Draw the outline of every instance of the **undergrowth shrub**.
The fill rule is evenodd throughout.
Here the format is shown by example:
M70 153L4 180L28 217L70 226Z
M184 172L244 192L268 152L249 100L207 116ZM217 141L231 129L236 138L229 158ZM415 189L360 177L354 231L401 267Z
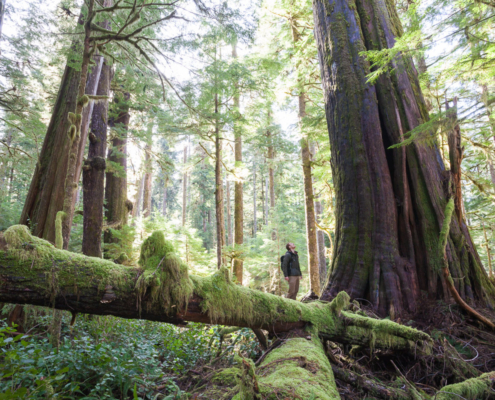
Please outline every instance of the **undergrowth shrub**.
M127 320L111 317L89 316L78 316L71 336L68 313L64 317L60 347L56 350L49 342L47 331L51 318L50 310L37 317L37 324L26 334L17 334L14 328L7 327L3 320L0 326L0 400L7 399L134 399L167 400L187 398L175 382L195 366L206 364L220 355L223 363L232 363L235 353L240 351L246 357L254 357L260 350L250 329L242 329L224 338L221 348L218 333L221 327L190 323L187 328L179 328L171 325L140 320Z

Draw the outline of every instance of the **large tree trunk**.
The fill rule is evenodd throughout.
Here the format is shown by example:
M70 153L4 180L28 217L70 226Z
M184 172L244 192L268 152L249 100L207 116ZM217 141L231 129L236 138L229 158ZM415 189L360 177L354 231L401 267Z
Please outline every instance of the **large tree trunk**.
M82 253L89 256L102 257L102 251L101 240L103 224L104 184L106 163L105 159L107 144L108 101L95 103L92 115L91 126L91 131L89 138L88 159L85 161L83 169L83 232ZM98 86L97 95L102 96L109 96L111 77L111 67L105 62L102 69Z
M318 46L332 154L332 166L336 189L336 236L331 275L321 299L328 300L344 289L353 298L368 298L382 314L389 313L393 319L405 311L416 312L421 291L427 292L430 297L446 299L450 296L441 272L443 259L437 252L440 229L448 196L445 183L448 178L434 140L430 139L431 144L415 142L406 147L392 149L388 147L402 141L405 134L429 119L412 60L399 54L392 63L391 71L382 73L374 85L368 82L369 63L360 55L362 51L393 47L396 36L401 35L401 26L392 1L368 0L314 0L315 34ZM487 303L495 291L482 266L464 222L453 217L447 249L451 276L455 279L456 288L463 298Z
M112 114L117 116L109 119L108 125L112 128L111 135L111 146L108 152L107 161L114 165L113 170L107 171L106 176L105 195L106 205L105 214L108 225L111 225L113 229L121 229L128 221L128 214L132 207L128 201L127 196L127 132L130 118L128 102L130 98L129 93L125 93L120 99L118 95L114 100ZM104 234L104 243L116 243L118 239L112 235L111 230L106 230Z
M146 218L151 215L152 201L151 203L152 197L152 169L151 148L151 144L147 143L144 150L145 152L144 168L145 172L144 177L143 207L143 217Z
M82 77L81 71L67 65L63 75L56 101L54 105L51 118L36 167L24 205L20 220L20 223L28 225L34 234L55 243L55 224L56 214L63 209L64 197L64 187L69 164L69 156L71 141L67 133L72 123L68 119L68 112L74 112L77 106L78 88ZM86 122L90 116L91 104L83 110L79 144L76 157L71 163L75 163L74 182L78 183L87 135ZM95 95L102 64L102 57L94 56L95 64L87 76L85 93ZM81 51L83 44L79 41L72 45L73 52ZM67 227L72 224L73 203L67 221ZM78 23L82 25L84 21L81 15Z

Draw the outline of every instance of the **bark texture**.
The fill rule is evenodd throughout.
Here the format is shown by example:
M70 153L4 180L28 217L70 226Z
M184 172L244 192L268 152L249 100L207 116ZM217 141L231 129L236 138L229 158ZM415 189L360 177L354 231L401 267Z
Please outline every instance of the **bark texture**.
M448 178L435 141L429 132L422 133L428 143L416 141L406 147L388 148L403 141L404 135L428 120L428 113L419 85L415 68L410 58L399 54L392 62L391 71L385 72L372 84L367 81L370 65L359 53L365 51L392 47L402 30L393 2L389 0L314 0L315 31L325 97L327 120L332 152L332 166L336 189L336 237L330 276L322 298L328 300L344 289L353 298L368 298L383 315L388 313L393 318L405 312L416 313L421 291L425 291L432 298L448 298L449 292L441 272L443 259L438 255L438 240L448 196ZM489 302L495 291L483 268L463 220L453 218L447 248L449 268L459 294L469 301Z
M106 163L105 158L107 143L108 101L103 101L94 105L91 121L91 131L89 138L88 157L84 164L83 171L83 232L82 251L85 255L97 257L102 257L102 246L101 246L103 223L104 185ZM111 68L108 64L104 63L101 73L96 95L103 96L109 96L111 77Z
M112 128L111 139L111 146L108 152L107 163L113 165L111 170L107 171L106 175L105 196L106 203L105 212L107 223L115 229L121 229L128 221L128 214L131 208L127 198L127 151L126 147L127 143L127 131L130 119L129 108L127 103L130 98L129 92L116 97L112 105L112 114L107 124ZM104 243L113 243L117 241L109 229L104 234Z

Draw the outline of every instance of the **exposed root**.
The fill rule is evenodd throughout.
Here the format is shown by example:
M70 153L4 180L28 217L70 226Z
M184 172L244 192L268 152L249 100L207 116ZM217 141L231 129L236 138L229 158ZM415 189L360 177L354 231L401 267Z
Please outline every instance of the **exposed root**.
M460 398L468 400L487 399L491 397L495 399L495 371L486 373L477 378L473 378L456 384L448 385L443 388L434 396L434 400L450 400L456 398Z

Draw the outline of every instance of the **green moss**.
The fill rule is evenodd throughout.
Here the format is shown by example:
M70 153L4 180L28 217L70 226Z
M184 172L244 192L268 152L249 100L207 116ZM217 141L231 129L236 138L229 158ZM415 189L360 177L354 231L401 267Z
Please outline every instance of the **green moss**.
M72 124L69 129L68 132L68 136L71 141L73 141L75 139L77 131L77 129L76 125Z
M164 232L160 231L155 231L144 241L141 247L140 259L139 260L139 265L146 270L156 268L163 257L164 257L169 253L174 253L174 248L171 242L165 240Z
M76 117L75 113L71 112L69 112L68 115L68 120L71 124L75 124L76 122Z
M61 249L63 248L63 244L62 225L63 221L66 217L67 216L65 212L61 211L59 211L56 216L55 225L55 245L57 249Z
M436 399L439 400L445 400L455 398L463 398L469 400L473 400L487 398L491 392L491 388L495 379L495 372L490 372L484 374L477 378L469 379L460 383L445 386L441 391L437 392Z
M134 288L135 277L138 270L134 267L124 267L99 258L90 257L58 249L47 241L31 235L27 227L23 225L15 225L7 229L4 234L8 249L8 252L0 252L0 262L4 262L15 270L17 275L23 277L25 282L29 282L29 286L42 293L47 293L52 299L59 293L68 294L77 294L80 289L87 288L97 288L102 291L110 284L118 297L120 290L124 296Z
M438 245L438 249L441 256L443 256L449 233L451 220L452 216L455 206L453 196L448 202L445 209L444 220L440 233L439 238Z
M321 342L316 336L310 340L299 338L289 339L280 347L270 352L256 371L261 393L268 399L288 398L293 399L306 399L310 398L324 400L340 399L335 383L331 366L326 356Z
M160 303L164 310L168 313L177 311L183 307L187 307L187 303L193 292L193 287L192 282L189 277L187 265L176 255L173 253L174 249L172 244L166 240L162 231L155 231L152 235L145 240L142 245L139 263L144 269L136 284L136 289L138 292L140 301L149 290L150 295L146 304L149 309L153 304Z
M89 102L89 98L88 95L84 95L79 98L78 97L77 104L80 106L85 107L87 106Z
M216 374L212 377L211 382L222 386L232 386L232 387L237 385L238 380L241 376L241 370L236 367L231 368L227 368L222 370Z

